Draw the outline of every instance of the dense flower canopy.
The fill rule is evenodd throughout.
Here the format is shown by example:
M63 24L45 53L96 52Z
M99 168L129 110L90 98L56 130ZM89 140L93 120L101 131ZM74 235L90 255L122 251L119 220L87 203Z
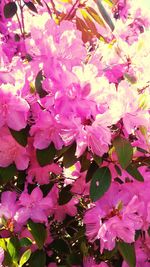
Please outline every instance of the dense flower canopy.
M150 19L147 7L141 1L127 0L1 0L0 4L0 190L1 194L0 209L0 266L19 267L24 266L37 267L53 267L57 266L84 267L146 267L150 266L150 77L149 65L150 59Z

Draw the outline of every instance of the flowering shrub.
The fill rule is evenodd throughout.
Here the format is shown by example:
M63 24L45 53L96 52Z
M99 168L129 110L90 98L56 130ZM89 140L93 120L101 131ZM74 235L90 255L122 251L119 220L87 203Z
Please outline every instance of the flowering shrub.
M0 266L19 267L24 266L37 267L74 266L93 267L150 267L150 105L150 78L149 67L150 57L149 32L150 22L148 12L143 3L131 0L3 0L0 3L0 163L0 190L1 194L0 209Z

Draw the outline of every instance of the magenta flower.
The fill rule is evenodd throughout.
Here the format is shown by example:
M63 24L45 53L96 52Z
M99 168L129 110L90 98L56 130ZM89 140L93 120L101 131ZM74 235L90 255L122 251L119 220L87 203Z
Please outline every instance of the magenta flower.
M96 206L90 210L85 214L84 221L86 225L86 232L88 239L92 242L97 239L101 240L100 241L101 247L101 254L104 249L112 250L115 246L116 238L119 238L123 240L128 243L134 242L135 230L141 229L143 225L143 220L142 218L144 210L144 204L136 195L132 196L130 192L126 192L127 188L121 188L121 186L117 184L113 183L109 190L101 199L96 202Z
M27 117L29 109L29 105L28 104L25 100L20 97L16 96L9 92L4 92L1 88L0 93L0 127L4 126L5 124L10 128L14 129L14 130L18 131L26 127L27 123Z
M108 265L104 262L99 263L101 264L96 264L96 263L92 257L86 257L88 258L84 258L83 265L83 267L108 267Z
M30 133L33 137L34 135L34 147L39 149L43 149L48 147L49 146L52 141L58 150L62 148L63 144L63 142L60 136L60 125L55 118L50 112L46 111L41 111L37 120L36 124L32 126Z
M0 167L6 167L14 163L16 164L17 169L21 170L25 170L28 166L29 162L29 157L26 148L17 143L9 131L8 128L4 127L2 127L0 131Z
M50 198L52 202L52 207L50 211L50 214L53 214L55 218L55 220L59 221L63 221L65 219L66 215L75 216L77 213L77 208L76 206L78 203L79 202L77 198L73 198L67 203L63 205L59 205L58 202L59 192L57 187L55 186L53 186L52 190L49 192L48 197L50 197Z
M14 218L15 214L17 210L18 206L16 202L16 194L15 192L7 191L5 192L3 192L1 197L0 210L0 218L4 217L6 219L10 219Z
M28 175L27 174L27 179L29 183L33 183L34 179L39 183L37 184L48 184L50 181L50 177L51 173L56 173L54 174L58 175L62 172L62 168L57 164L56 163L52 163L42 167L39 164L36 157L36 153L35 149L32 145L32 141L31 143L31 147L29 144L30 161L30 165L27 171ZM29 143L30 145L30 140Z
M43 199L43 195L42 192L39 187L36 187L32 192L30 195L26 192L24 191L21 195L19 199L20 208L18 210L16 214L15 218L18 223L24 224L29 218L33 220L35 222L47 222L47 218L46 211L52 207L52 203L50 198L48 197L44 197Z

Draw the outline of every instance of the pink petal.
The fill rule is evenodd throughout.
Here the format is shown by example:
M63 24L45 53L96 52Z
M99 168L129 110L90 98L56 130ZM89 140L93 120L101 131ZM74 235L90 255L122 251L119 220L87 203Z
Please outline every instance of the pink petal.
M37 187L32 191L31 196L32 201L36 203L37 202L42 200L43 196L43 194L39 187Z
M14 204L16 200L16 193L15 192L7 191L8 192L3 192L1 198L1 202L4 206L5 204L9 206L10 205Z
M36 222L46 222L47 220L47 218L43 210L41 210L37 207L38 208L33 208L31 214L31 219Z
M20 208L16 213L15 217L14 217L17 222L22 224L26 222L30 217L31 209L25 208Z

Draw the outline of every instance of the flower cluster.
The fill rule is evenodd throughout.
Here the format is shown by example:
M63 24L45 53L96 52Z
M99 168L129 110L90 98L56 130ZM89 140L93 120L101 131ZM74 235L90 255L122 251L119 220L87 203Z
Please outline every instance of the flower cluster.
M130 267L150 266L150 124L150 78L149 67L150 57L149 32L150 22L144 4L139 4L133 0L111 0L103 1L61 0L55 1L33 0L8 0L0 2L0 190L1 194L0 209L0 266L8 266L53 267L57 266L84 267L108 267L115 266Z

